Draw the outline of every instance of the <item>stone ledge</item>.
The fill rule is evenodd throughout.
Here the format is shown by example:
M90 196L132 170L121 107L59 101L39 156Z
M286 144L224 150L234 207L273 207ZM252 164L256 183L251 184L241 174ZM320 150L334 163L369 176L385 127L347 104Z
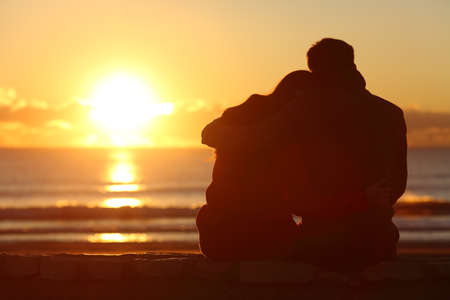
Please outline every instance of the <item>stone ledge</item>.
M261 261L263 262L244 262L240 263L240 282L247 283L307 283L312 281L318 271L318 269L310 265L296 262Z
M227 262L213 261L196 254L149 253L140 255L60 255L38 256L0 255L0 278L5 279L34 278L49 280L77 281L88 280L94 281L117 280L147 280L151 279L174 280L183 279L201 281L205 280L234 282L244 284L296 284L325 283L343 285L351 285L360 282L374 283L383 282L405 282L442 280L446 281L450 280L450 257L430 257L426 259L410 257L402 258L394 262L386 262L367 269L363 273L349 275L331 272L309 265L298 262L282 261Z
M31 277L39 275L40 268L39 267L39 262L40 258L36 256L18 256L0 255L0 278L24 278Z

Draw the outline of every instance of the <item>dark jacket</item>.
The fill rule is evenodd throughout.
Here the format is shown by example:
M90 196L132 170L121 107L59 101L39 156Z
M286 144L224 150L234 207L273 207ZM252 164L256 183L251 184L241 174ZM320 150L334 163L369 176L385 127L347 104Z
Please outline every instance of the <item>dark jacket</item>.
M406 128L402 110L393 104L379 97L373 95L365 89L365 82L362 77L357 77L339 85L330 83L326 81L321 83L316 114L320 117L315 123L315 127L310 129L311 134L308 143L304 143L304 154L308 157L306 166L312 182L316 188L325 187L337 195L346 190L364 190L368 187L384 179L393 190L392 203L393 205L405 191L407 175L406 154Z
M253 167L254 174L260 174L268 171L267 182L262 181L258 183L265 188L278 184L285 197L285 201L278 206L284 211L287 206L289 212L303 217L303 230L318 235L329 235L337 227L350 236L357 230L364 230L368 239L378 234L381 242L394 247L399 235L396 230L392 230L391 215L380 215L370 209L364 196L365 188L385 178L393 191L392 204L404 193L406 182L406 128L401 109L389 102L371 94L365 88L365 82L359 72L353 72L337 78L316 78L313 93L308 94L307 106L298 102L284 105L277 113L255 124L251 124L237 130L227 125L223 118L218 119L202 132L202 142L217 148L227 149L229 154L236 150L236 155L226 155L222 159L219 151L213 175L213 181L207 192L207 202L215 205L220 204L240 210L246 204L253 203L255 208L269 209L276 198L254 198L255 202L232 203L233 199L239 202L245 198L235 197L240 190L234 187L248 187L246 178L253 176L245 170L249 165L248 157L263 159L257 155L261 149L269 145L277 151L273 156L278 158L272 169L263 170ZM214 177L217 173L222 178L235 178L234 184L227 186L215 185ZM230 161L238 158L242 155L243 172L235 167L237 161ZM359 237L358 243L364 243Z
M287 256L286 251L292 249L298 229L291 216L291 211L282 200L282 195L277 181L273 180L274 156L269 154L268 150L233 147L230 140L224 148L214 144L215 136L206 129L202 135L204 143L216 146L216 159L213 170L211 183L208 187L206 193L207 204L201 208L197 216L197 224L202 252L210 258L231 260L254 259L262 259ZM215 121L220 128L230 126L235 130L245 130L245 126L254 126L275 113L281 106L274 97L257 95L253 95L246 101L238 106L227 109L220 118Z

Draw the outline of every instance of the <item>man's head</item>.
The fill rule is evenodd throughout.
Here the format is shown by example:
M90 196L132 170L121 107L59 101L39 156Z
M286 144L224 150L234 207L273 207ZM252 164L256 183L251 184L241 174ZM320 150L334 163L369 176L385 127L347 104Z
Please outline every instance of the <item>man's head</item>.
M307 52L307 60L309 69L314 73L338 73L345 70L355 69L354 58L354 51L352 46L341 40L329 38L324 38L313 45Z

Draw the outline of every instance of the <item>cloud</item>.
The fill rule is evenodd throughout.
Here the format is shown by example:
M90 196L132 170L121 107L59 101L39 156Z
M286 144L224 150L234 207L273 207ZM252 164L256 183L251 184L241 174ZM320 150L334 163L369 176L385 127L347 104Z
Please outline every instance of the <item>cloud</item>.
M63 120L50 120L52 121L48 121L46 125L50 128L56 128L64 130L70 130L72 129L72 125L68 122Z
M22 99L14 89L0 88L0 146L36 147L71 146L104 146L110 144L114 136L110 136L89 118L90 107L80 99L74 99L70 101L61 101L56 105L50 105L43 101ZM176 146L200 146L200 133L204 125L220 115L224 107L216 103L209 103L203 100L193 101L171 101L174 105L174 109L171 115L163 115L154 117L147 128L143 128L140 137L149 142L139 144L143 146L148 145L153 145L165 147Z
M33 99L23 99L14 89L0 88L0 146L18 146L22 147L33 146L39 147L70 146L106 146L110 138L105 132L100 130L89 118L89 107L78 100L61 101L56 105L51 105L44 101ZM148 139L149 144L162 147L181 146L200 146L200 134L203 127L214 119L220 116L225 107L221 104L204 100L180 101L169 101L175 104L172 114L165 116L156 116L150 123L148 127L142 130L142 137ZM408 143L410 147L450 147L450 112L439 112L427 111L416 108L405 109L405 117L408 129Z
M439 112L425 111L417 109L407 109L405 112L405 116L408 133L408 143L410 147L450 147L450 112Z
M83 146L81 142L83 136L87 135L89 129L85 121L87 117L86 108L81 105L76 101L66 101L58 105L51 105L45 101L37 99L26 99L22 97L12 88L0 88L0 146L25 147Z
M27 100L18 97L16 90L9 88L0 88L0 108L4 109L8 109L12 111L15 111L29 107L34 108L40 109L44 110L48 108L48 104L44 101L36 99L27 99Z
M79 102L75 100L65 101L57 105L51 105L43 100L31 98L32 99L25 99L19 96L15 90L10 88L0 88L0 122L18 122L31 127L58 127L56 120L59 121L59 127L69 128L68 124L75 123L86 118L86 112L88 108L79 104ZM65 122L64 126L62 122Z
M6 106L8 107L12 105L16 98L16 92L15 90L10 88L8 89L4 88L0 88L0 106Z

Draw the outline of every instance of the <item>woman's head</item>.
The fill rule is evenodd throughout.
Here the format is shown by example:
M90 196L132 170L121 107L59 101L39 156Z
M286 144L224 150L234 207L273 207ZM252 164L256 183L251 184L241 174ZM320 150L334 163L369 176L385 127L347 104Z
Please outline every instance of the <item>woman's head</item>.
M283 100L288 100L292 97L295 97L303 93L306 89L311 87L312 81L312 76L310 72L303 70L297 70L299 71L294 71L285 76L279 83L274 90L271 95L279 98Z

